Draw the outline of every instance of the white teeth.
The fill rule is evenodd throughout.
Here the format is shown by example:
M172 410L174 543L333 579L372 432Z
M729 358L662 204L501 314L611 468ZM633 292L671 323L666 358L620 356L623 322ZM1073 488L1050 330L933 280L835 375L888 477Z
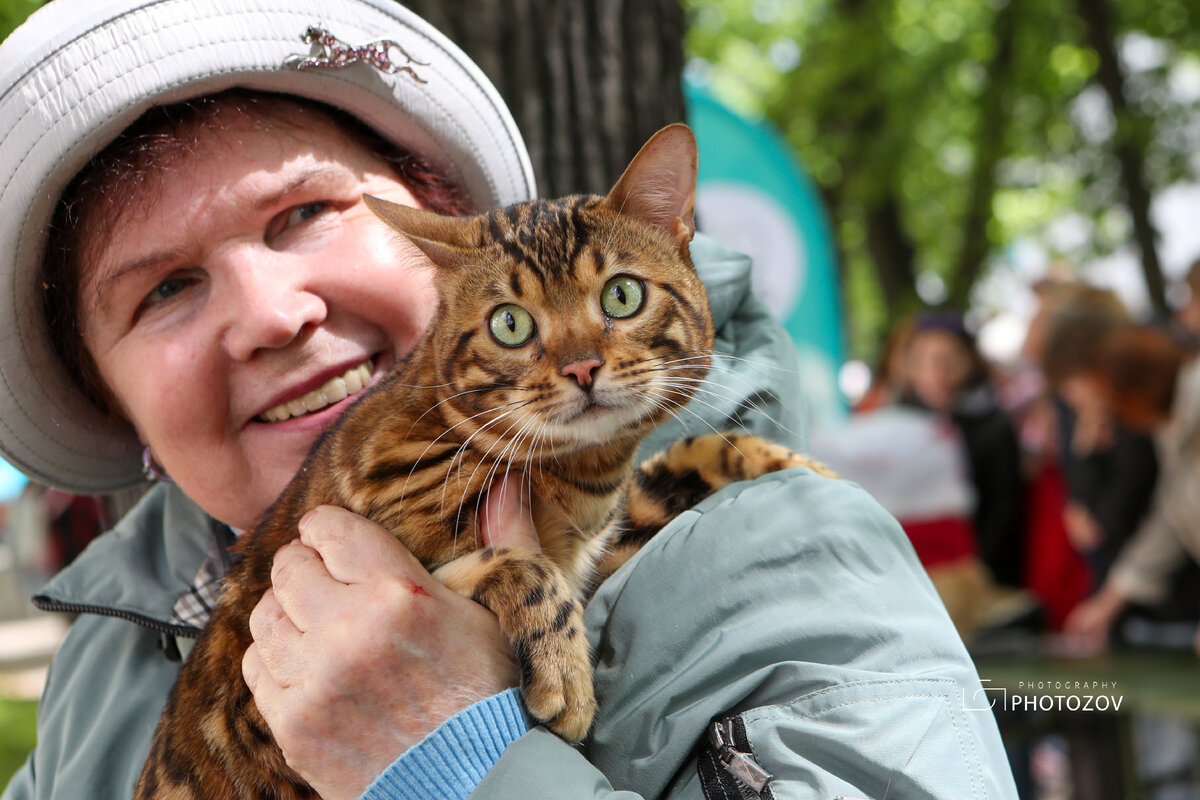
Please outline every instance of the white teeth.
M357 393L369 384L373 364L368 360L301 397L279 405L260 414L258 420L270 422L279 422L314 412Z
M351 393L348 389L346 380L340 377L337 377L330 381L324 388L324 395L328 403L332 403L337 402L343 399Z

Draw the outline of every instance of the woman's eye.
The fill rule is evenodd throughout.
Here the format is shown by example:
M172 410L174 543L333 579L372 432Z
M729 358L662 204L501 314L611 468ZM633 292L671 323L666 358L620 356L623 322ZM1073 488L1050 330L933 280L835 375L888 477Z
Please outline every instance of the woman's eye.
M182 291L188 284L188 280L181 277L171 277L158 284L147 296L144 305L152 305L161 302Z
M137 316L173 298L190 287L197 279L186 274L179 274L170 276L158 283L145 297L137 310Z
M299 225L317 216L327 208L328 204L324 201L317 201L294 207L287 212L283 226L285 230Z

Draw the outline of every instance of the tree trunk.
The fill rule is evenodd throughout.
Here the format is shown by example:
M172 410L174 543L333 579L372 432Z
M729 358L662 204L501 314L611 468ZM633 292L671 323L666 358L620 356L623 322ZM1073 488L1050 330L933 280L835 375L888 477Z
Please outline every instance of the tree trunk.
M916 292L915 259L916 255L915 246L903 227L899 202L893 194L888 193L876 204L866 210L864 215L867 248L876 269L888 314L888 326L911 313L921 304Z
M1150 219L1151 192L1145 176L1145 145L1143 139L1134 130L1141 121L1127 103L1124 77L1114 42L1108 0L1076 0L1076 7L1087 28L1089 43L1099 56L1098 79L1108 97L1116 123L1114 153L1118 161L1128 209L1132 219L1135 237L1140 250L1143 272L1150 300L1158 313L1167 314L1165 285L1157 250L1158 237Z
M607 191L642 144L661 126L686 119L682 89L684 13L676 0L407 0L405 4L449 36L481 66L509 105L530 151L541 195L550 197L573 193Z
M877 74L879 63L873 62L846 74L832 90L834 96L856 98L856 103L834 104L820 123L825 135L841 137L845 148L841 161L847 175L844 182L861 181L877 188L858 199L861 204L861 219L866 235L865 246L877 278L885 309L887 329L919 307L920 301L916 291L916 245L904 227L900 200L896 194L896 158L882 159L873 153L878 132L889 127L887 97L879 90ZM882 32L878 6L868 0L839 0L842 11L863 34L863 47L879 47L881 54L895 55ZM840 207L830 207L836 217L845 218L847 210L844 202Z
M1004 140L1010 104L1011 72L1013 67L1019 0L1010 1L996 13L993 30L996 41L996 49L988 68L988 83L981 98L973 168L966 214L962 223L963 239L946 304L964 310L969 304L970 292L979 276L990 251L987 228L992 218L992 204L996 188L996 169L1005 152Z

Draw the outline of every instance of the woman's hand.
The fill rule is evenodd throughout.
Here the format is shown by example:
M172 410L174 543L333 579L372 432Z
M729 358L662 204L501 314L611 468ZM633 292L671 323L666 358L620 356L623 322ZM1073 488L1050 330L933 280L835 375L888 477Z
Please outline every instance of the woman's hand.
M462 708L518 684L518 671L495 617L488 610L440 585L395 538L377 525L344 509L322 506L301 521L301 538L278 551L272 573L272 586L251 614L250 627L254 642L243 658L243 675L290 765L327 800L358 797L391 762ZM480 520L480 532L487 543L537 543L513 482L513 487L491 492Z
M1075 502L1069 502L1063 512L1063 519L1065 530L1069 540L1077 552L1087 553L1097 549L1103 545L1106 537L1104 529L1091 513L1083 506Z
M1080 604L1073 610L1064 622L1064 633L1075 639L1089 651L1094 652L1102 651L1106 648L1110 631L1117 618L1127 605L1125 598L1111 587L1104 586L1097 593Z

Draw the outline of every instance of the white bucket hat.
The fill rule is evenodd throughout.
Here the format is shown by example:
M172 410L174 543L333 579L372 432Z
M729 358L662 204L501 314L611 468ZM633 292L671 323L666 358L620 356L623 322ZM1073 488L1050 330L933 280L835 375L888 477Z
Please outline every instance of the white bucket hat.
M140 446L130 426L110 417L88 402L54 354L42 317L39 279L49 223L62 191L81 167L148 108L237 86L286 93L321 101L348 111L388 138L440 164L457 175L479 207L505 205L534 197L535 189L528 155L514 121L494 87L464 53L427 23L392 0L56 0L35 13L0 46L0 252L6 260L0 263L0 454L34 480L76 492L105 492L141 481ZM305 43L302 38L311 27L325 30L340 42ZM350 62L335 68L297 68L304 60ZM349 54L341 43L362 48Z

